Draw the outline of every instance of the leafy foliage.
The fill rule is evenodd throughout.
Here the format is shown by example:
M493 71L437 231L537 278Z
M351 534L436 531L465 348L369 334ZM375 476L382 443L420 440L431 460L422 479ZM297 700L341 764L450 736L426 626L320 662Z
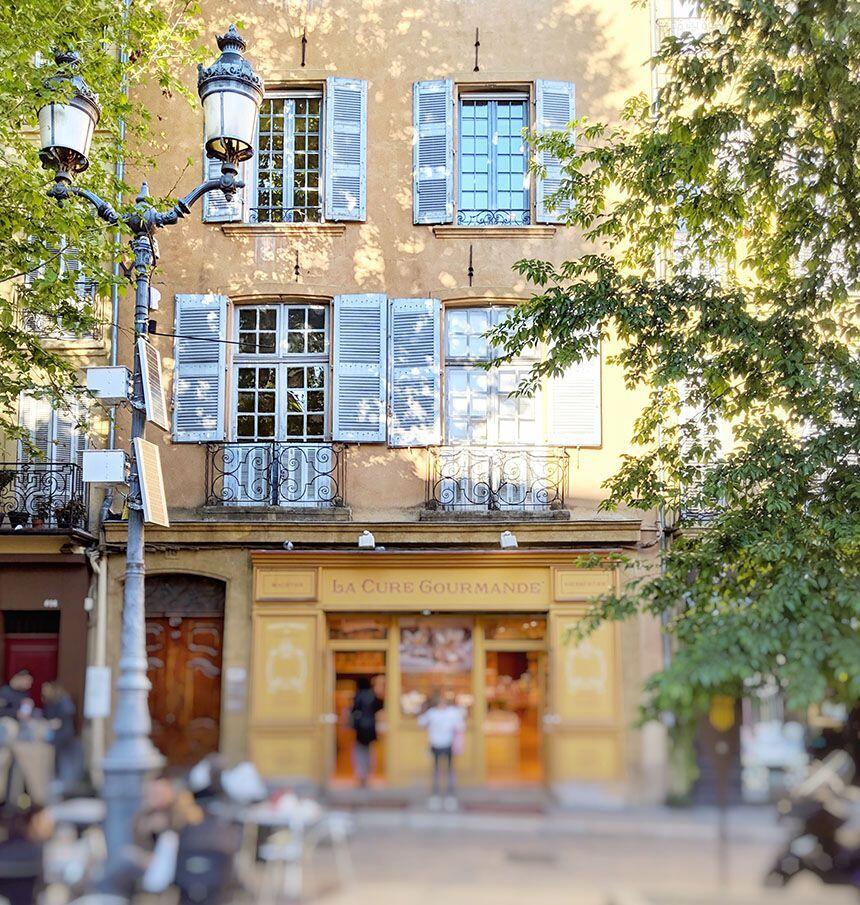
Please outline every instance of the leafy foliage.
M154 81L164 92L185 91L175 76L195 57L189 47L196 33L197 4L188 0L125 2L118 0L6 0L0 16L0 44L3 48L3 65L0 74L0 328L0 431L8 437L22 436L17 423L17 400L22 392L48 397L59 408L78 393L75 364L32 323L47 324L62 334L84 336L107 318L105 300L112 278L109 266L114 235L86 204L67 203L60 208L44 195L52 176L38 162L37 110L53 95L46 83L54 71L53 50L74 48L84 58L80 73L100 98L103 109L87 172L77 180L114 203L127 188L117 177L117 160L134 161L131 149L153 134L146 110L133 98L136 85ZM80 272L97 283L94 299L75 291L76 272L64 266L61 251L66 245L78 250ZM134 48L133 53L120 55L118 47Z
M860 16L852 0L702 0L705 32L664 38L654 62L664 79L655 104L639 96L627 103L619 126L579 122L576 130L532 138L563 161L566 176L557 197L573 200L567 220L598 250L558 266L540 259L519 261L516 268L538 287L536 294L493 334L506 359L537 340L551 346L547 360L537 364L521 392L594 350L599 337L620 341L615 360L628 386L648 388L648 403L635 422L631 448L607 486L606 508L628 505L665 514L670 541L659 571L636 579L621 593L598 603L582 626L586 632L605 619L624 619L642 611L663 617L676 649L670 666L649 680L645 717L667 710L688 718L703 710L714 693L740 694L775 679L795 707L835 696L852 702L860 698L860 447L857 283L860 266ZM725 423L731 426L731 443L721 443Z

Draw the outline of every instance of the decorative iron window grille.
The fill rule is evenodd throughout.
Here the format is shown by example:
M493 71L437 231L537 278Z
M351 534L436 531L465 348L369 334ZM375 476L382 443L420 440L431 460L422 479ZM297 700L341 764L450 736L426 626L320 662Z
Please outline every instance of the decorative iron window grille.
M97 282L81 275L74 283L75 297L81 309L89 305L96 320L93 326L79 334L65 328L55 320L41 313L31 311L26 308L26 295L23 300L24 309L21 317L21 324L24 329L45 339L63 340L88 339L100 342L103 338L103 310L99 303ZM27 290L26 284L21 291L26 294Z
M714 501L707 491L706 481L709 473L714 469L715 464L702 464L695 467L696 476L689 484L680 486L680 500L679 521L690 526L704 526L713 521L716 517L721 507L722 501Z
M446 446L430 450L426 495L426 508L449 511L540 510L563 510L570 459L566 451L549 448Z
M82 479L82 468L76 463L20 462L0 462L0 529L31 527L49 529L86 529L88 524L88 499Z
M345 448L338 444L291 443L280 441L256 441L247 443L225 442L206 444L205 505L262 506L312 508L343 507Z
M658 18L656 22L657 34L657 40L659 44L667 37L672 36L678 38L694 38L699 37L706 31L706 22L703 16L672 16Z

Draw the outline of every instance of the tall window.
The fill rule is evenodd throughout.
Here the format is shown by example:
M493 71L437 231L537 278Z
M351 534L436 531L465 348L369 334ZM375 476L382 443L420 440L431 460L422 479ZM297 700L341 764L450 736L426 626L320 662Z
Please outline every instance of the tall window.
M97 282L82 272L77 249L70 245L62 245L57 248L47 248L46 259L34 269L25 275L24 282L25 289L31 286L35 280L42 279L48 275L63 279L73 274L73 295L70 299L81 312L94 308L97 301ZM51 320L45 314L25 310L24 321L27 329L47 339L70 340L83 338L96 340L101 338L101 326L97 324L82 335L68 328L62 321Z
M287 304L281 305L239 307L235 321L235 340L238 344L234 360L234 437L237 441L280 440L292 442L323 442L328 436L328 307L319 305Z
M321 117L322 97L318 91L269 96L264 99L259 116L255 201L252 207L251 220L259 222L318 222L322 220L321 165L322 137Z
M521 133L528 125L528 100L525 94L476 95L462 94L459 103L459 190L457 223L461 225L524 225L530 222L526 147Z
M522 361L489 370L484 367L493 358L493 349L483 334L503 320L508 309L501 307L448 308L445 313L445 426L447 443L471 445L532 445L543 440L539 397L510 396L530 370L534 354L523 355Z

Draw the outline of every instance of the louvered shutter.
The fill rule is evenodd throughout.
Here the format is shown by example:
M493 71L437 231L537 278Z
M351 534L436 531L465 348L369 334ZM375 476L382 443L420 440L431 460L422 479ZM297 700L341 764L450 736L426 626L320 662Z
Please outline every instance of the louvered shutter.
M28 431L30 443L43 455L45 459L39 459L35 456L27 453L22 447L21 456L23 460L50 461L53 413L49 400L42 398L37 398L27 395L21 395L19 402L19 424Z
M244 217L244 202L247 187L237 191L231 201L227 201L223 192L219 190L212 191L203 196L202 204L203 218L204 222L229 222L242 221ZM203 158L204 180L219 179L221 175L221 160L207 158L204 149ZM242 162L239 166L238 179L244 181L247 168Z
M536 85L536 132L541 133L564 130L575 117L575 91L574 84L570 82L537 80ZM565 201L551 211L547 209L547 200L560 188L562 177L562 165L558 158L546 151L540 151L539 162L547 174L537 178L536 186L537 194L536 215L537 222L550 223L561 222L565 213L570 210L570 201Z
M367 84L364 80L328 77L325 101L325 123L324 146L325 175L324 212L327 220L364 221L366 217Z
M386 355L387 338L387 301L385 295L378 294L338 295L334 301L333 439L341 441L368 442L380 442L385 440Z
M453 219L453 82L449 80L417 81L413 87L413 215L415 224L451 223Z
M220 441L224 436L224 381L226 358L226 316L228 299L224 296L211 294L177 294L175 301L175 354L173 424L173 442Z
M601 442L601 363L599 354L572 365L560 376L550 380L550 444L561 446L600 446Z
M440 352L440 302L436 299L426 298L414 299L391 299L390 319L391 375L389 394L389 446L396 447L433 445L441 443Z

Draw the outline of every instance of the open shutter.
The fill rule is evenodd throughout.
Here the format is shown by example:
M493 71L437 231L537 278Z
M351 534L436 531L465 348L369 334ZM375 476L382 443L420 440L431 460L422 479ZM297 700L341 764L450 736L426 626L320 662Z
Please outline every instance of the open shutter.
M391 347L391 378L389 394L389 446L396 447L433 445L441 443L440 352L440 301L429 298L412 299L391 299L390 325Z
M53 411L49 400L44 398L37 398L25 394L20 396L19 403L19 424L29 432L29 440L37 450L42 453L45 459L38 459L34 456L30 455L22 448L21 455L22 460L51 461L52 457L50 446L52 431Z
M599 446L601 442L601 362L599 354L572 365L561 375L552 379L549 384L551 409L549 439L556 446Z
M379 294L337 295L334 300L334 318L333 439L337 441L380 442L385 440L385 428L387 304L386 296Z
M453 81L449 80L415 81L413 89L413 205L414 223L419 224L451 223L453 219Z
M217 441L224 438L224 380L226 360L226 328L227 298L221 295L207 294L177 294L175 300L175 352L173 430L173 442Z
M363 80L328 77L325 104L325 131L324 140L325 172L324 213L327 220L364 221L366 217L367 82Z
M202 204L203 218L204 222L229 222L242 221L244 217L244 201L246 188L237 191L232 200L228 202L224 194L219 190L210 192L203 196ZM221 161L207 157L204 150L203 154L204 180L221 178ZM238 179L244 181L247 168L242 162L239 166Z
M537 80L536 85L536 130L538 134L555 131L564 130L575 117L575 91L574 84L570 82ZM547 201L560 187L562 179L562 167L559 159L546 151L540 151L539 163L547 171L544 177L538 177L536 183L537 191L536 218L538 222L549 223L561 222L565 213L570 210L570 202L566 201L556 207L551 212L547 208Z

